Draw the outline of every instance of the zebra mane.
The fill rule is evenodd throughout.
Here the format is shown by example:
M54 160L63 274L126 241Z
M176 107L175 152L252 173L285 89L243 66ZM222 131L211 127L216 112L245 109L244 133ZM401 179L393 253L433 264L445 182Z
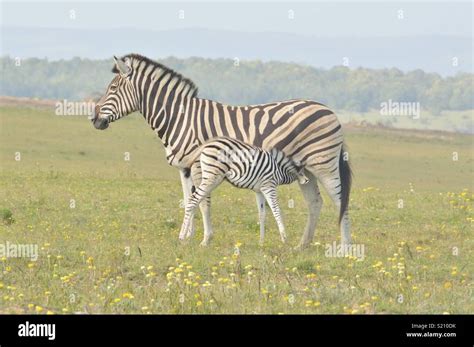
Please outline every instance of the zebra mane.
M183 76L179 73L170 68L147 57L143 56L139 54L131 53L133 54L128 54L120 58L122 60L128 58L133 61L144 62L149 66L150 65L157 69L161 69L166 73L171 75L172 78L178 78L178 84L181 83L188 86L192 92L191 93L191 97L196 97L198 92L198 88L193 81ZM112 73L119 73L118 68L114 65L112 69Z

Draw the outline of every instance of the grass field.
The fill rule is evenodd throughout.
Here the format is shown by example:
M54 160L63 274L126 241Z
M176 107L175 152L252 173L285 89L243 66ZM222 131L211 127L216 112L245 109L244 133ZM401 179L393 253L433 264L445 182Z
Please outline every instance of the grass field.
M306 219L306 209L297 184L280 188L279 194L286 221L289 245L281 245L274 220L268 215L265 245L258 247L257 211L253 192L222 185L213 195L213 221L215 236L209 248L199 247L202 230L200 219L195 239L187 244L180 244L177 239L183 211L180 207L181 191L178 172L166 164L161 144L139 115L129 116L102 132L95 130L86 118L54 116L54 110L2 106L0 110L1 124L0 150L1 174L0 206L3 216L0 226L0 243L38 244L38 260L4 257L0 260L0 313L363 313L474 313L472 292L473 248L473 137L468 135L379 129L347 128L346 138L355 175L351 201L351 218L354 242L365 246L365 259L326 257L326 245L338 240L337 213L327 196L313 244L300 253L293 250L302 233ZM125 151L130 153L130 161L124 161Z

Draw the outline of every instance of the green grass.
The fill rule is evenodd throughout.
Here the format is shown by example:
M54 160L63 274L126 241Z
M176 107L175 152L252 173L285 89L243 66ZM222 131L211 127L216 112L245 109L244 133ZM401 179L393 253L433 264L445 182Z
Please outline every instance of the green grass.
M177 171L166 164L161 144L140 117L135 115L114 124L106 131L96 131L84 117L55 117L53 110L26 108L0 107L1 130L0 149L1 170L0 208L13 222L0 224L0 242L39 244L39 256L36 262L23 258L2 258L0 262L0 313L291 313L473 313L472 296L472 168L472 136L441 133L424 133L378 129L347 128L346 136L355 175L351 201L351 218L354 242L365 246L365 260L325 257L325 245L338 240L337 213L324 194L325 202L313 245L299 253L292 249L299 241L306 219L305 205L297 185L280 187L279 194L286 221L289 245L281 245L274 220L268 215L265 245L258 247L257 212L254 193L224 184L213 195L212 216L215 236L209 248L198 247L203 230L199 216L197 236L187 244L179 244L177 238L183 212L180 208L181 190ZM130 152L131 161L124 161L124 152ZM15 152L21 152L21 161L15 161ZM453 152L457 152L460 160L452 161ZM290 199L294 199L294 208L287 207ZM398 208L399 199L403 199L403 208ZM76 208L70 208L72 198Z

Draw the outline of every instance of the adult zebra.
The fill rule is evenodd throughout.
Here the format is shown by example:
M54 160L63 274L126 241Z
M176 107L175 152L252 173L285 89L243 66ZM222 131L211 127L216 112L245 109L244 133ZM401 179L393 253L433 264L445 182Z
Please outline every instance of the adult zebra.
M266 150L277 149L304 165L310 182L300 186L308 206L309 213L307 223L299 245L302 249L312 241L323 201L316 181L320 181L339 210L339 221L342 243L346 244L350 243L348 208L351 179L351 169L344 153L342 128L335 114L324 105L314 101L302 100L292 100L259 105L239 106L231 106L196 97L198 90L193 82L163 65L137 54L129 54L119 59L114 56L115 64L112 70L116 75L108 86L106 94L100 99L91 118L95 128L103 130L112 122L135 111L139 111L164 143L168 164L179 168L183 189L184 201L188 200L193 185L189 170L190 162L199 146L210 139L222 136L234 138ZM210 220L210 198L200 204L206 240L212 235Z

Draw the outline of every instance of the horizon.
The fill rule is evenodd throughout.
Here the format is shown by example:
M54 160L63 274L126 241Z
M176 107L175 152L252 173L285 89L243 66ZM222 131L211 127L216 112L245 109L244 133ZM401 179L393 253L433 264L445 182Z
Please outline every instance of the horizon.
M187 2L135 2L131 7L129 2L115 1L85 2L65 1L43 2L17 2L3 1L1 23L2 31L0 56L25 57L46 57L51 61L77 57L93 59L102 59L132 51L153 57L178 57L227 58L231 59L290 62L326 69L342 65L372 69L397 68L404 72L420 69L429 73L434 72L444 76L455 76L459 71L473 73L472 2L455 2L427 1L411 3L386 1L380 2L355 1L343 2L307 2L261 1L255 3L244 1L227 1L223 3L195 1ZM114 17L108 14L113 3ZM344 2L344 12L339 9ZM451 63L456 58L456 65Z
M280 63L278 64L296 65L320 71L324 71L326 72L336 68L346 68L351 71L360 70L377 71L394 69L399 71L404 75L412 73L416 71L421 71L424 73L438 76L442 79L453 78L459 75L474 75L474 71L459 71L452 75L444 75L434 71L426 71L421 68L415 68L411 70L403 70L395 66L382 68L358 66L345 66L341 64L328 67L320 67L305 63L291 61L273 60L251 59L243 59L239 62L258 62L263 64ZM222 60L233 61L233 58L227 57L219 57L213 58L197 56L181 57L170 55L157 57L144 55L138 52L132 51L125 54L116 55L121 57L130 54L138 54L148 58L161 64L161 60L175 59L177 60L184 61L192 59L215 60ZM50 63L65 62L69 62L76 59L94 61L101 61L110 60L112 67L114 53L110 57L100 58L95 58L76 56L55 59L46 57L25 57L26 60L33 59L44 60ZM0 59L15 59L15 57L8 54L0 55Z

